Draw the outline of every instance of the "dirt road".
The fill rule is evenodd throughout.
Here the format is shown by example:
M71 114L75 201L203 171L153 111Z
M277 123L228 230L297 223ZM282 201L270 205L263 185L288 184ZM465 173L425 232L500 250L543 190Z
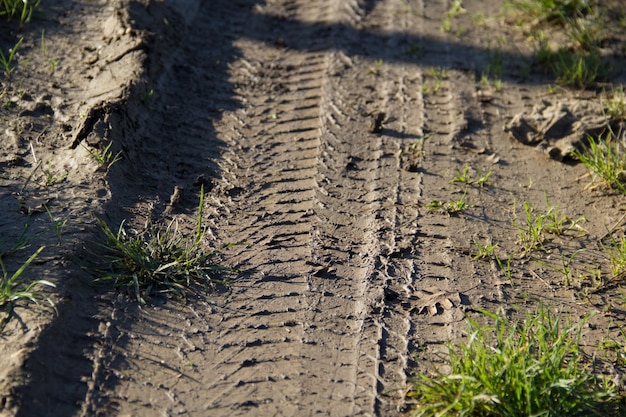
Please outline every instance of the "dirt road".
M491 310L541 299L578 315L600 304L578 304L575 289L557 284L554 270L520 267L514 286L495 262L472 261L472 241L493 237L508 254L516 249L515 201L542 205L548 196L572 217L595 215L585 239L567 245L586 245L619 219L620 196L580 195L583 166L562 164L508 137L501 128L515 114L548 97L543 74L519 77L531 50L509 43L521 34L488 18L499 13L500 2L464 1L467 10L482 11L486 23L472 25L472 13L455 20L457 33L440 30L451 1L353 0L338 2L318 0L184 0L168 2L101 2L95 11L79 2L68 2L73 12L95 15L92 26L106 34L96 62L76 69L80 77L103 91L62 89L54 95L67 106L53 104L49 132L69 131L40 146L77 166L81 174L68 174L65 187L52 192L75 221L63 247L45 268L60 285L58 316L32 318L40 326L36 330L14 324L7 327L5 353L24 347L7 368L1 412L21 416L154 416L397 415L406 408L407 376L416 369L426 371L445 348L445 340L463 338L465 312L480 307ZM241 270L228 290L180 302L158 298L143 308L125 295L89 285L88 273L61 260L77 254L94 233L93 215L140 229L144 222L177 219L183 228L193 229L201 184L206 191L203 223L207 228L205 240L221 250L220 263ZM111 142L125 157L106 173L94 169L85 148ZM496 46L510 84L501 91L480 81L480 75L492 62ZM491 186L460 186L449 181L468 164L475 178L492 171ZM469 208L459 215L429 209L428 202L467 199ZM12 169L24 178L33 164L26 141L15 151L25 162ZM86 30L63 20L59 24L74 36ZM90 62L91 47L102 40L96 35L80 58ZM23 182L6 179L6 190L17 190ZM169 200L174 189L184 190L180 199ZM560 99L577 95L563 89ZM541 273L545 280L537 280L528 271ZM70 120L72 110L84 117ZM50 30L51 41L62 35Z

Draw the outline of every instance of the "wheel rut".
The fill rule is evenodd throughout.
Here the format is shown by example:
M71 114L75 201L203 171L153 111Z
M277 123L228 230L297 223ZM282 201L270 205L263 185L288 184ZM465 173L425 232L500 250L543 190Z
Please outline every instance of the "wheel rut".
M375 376L363 382L360 373L376 375L376 360L363 364L362 357L376 357L362 341L368 263L354 258L363 247L368 219L355 223L355 214L338 204L343 200L361 201L367 190L357 190L349 195L332 195L356 184L357 179L344 179L347 150L333 131L347 119L341 94L334 92L328 77L343 63L328 47L332 39L325 39L315 25L310 25L310 38L316 41L305 51L256 44L254 49L242 45L241 49L254 52L249 59L244 52L240 65L252 71L252 78L263 80L255 86L247 84L236 92L248 104L245 109L225 115L223 130L230 148L244 151L223 159L236 162L223 170L235 174L230 187L246 190L232 199L228 224L220 226L221 238L247 242L228 260L244 270L254 269L247 283L239 283L229 302L229 308L238 312L224 318L223 327L236 330L221 339L223 356L233 363L234 371L211 407L236 409L242 414L256 413L285 415L294 414L354 415L374 413L376 392ZM321 3L309 2L286 2L263 11L293 21L327 24L354 17ZM234 405L235 398L255 399ZM355 226L357 230L347 233L341 229ZM244 350L240 348L242 341L251 347ZM232 134L232 125L242 126ZM366 177L373 179L372 168ZM259 55L258 48L268 49Z
M337 9L307 1L304 9L295 2L286 2L263 11L293 21L306 21L297 14L305 12L314 42L306 51L262 45L240 49L256 50L233 67L233 74L245 74L253 83L234 80L245 109L224 115L223 124L215 127L229 145L224 160L231 162L221 168L230 174L223 187L243 191L230 202L228 223L220 226L221 239L234 239L247 244L228 260L241 269L255 268L248 284L239 285L228 306L241 313L227 315L223 324L234 329L251 329L232 333L233 341L223 338L225 356L231 353L247 366L238 366L223 386L231 386L214 404L216 408L229 406L235 388L239 394L248 390L260 414L283 413L288 402L300 413L338 415L393 414L404 393L409 312L395 298L407 298L414 272L413 261L392 259L409 252L416 225L417 210L414 202L419 190L419 174L400 169L401 141L420 138L421 115L405 109L408 100L419 106L419 76L385 65L378 69L392 75L394 81L379 83L377 74L368 73L366 59L348 57L336 43L352 42L341 29L342 25L368 25L367 18L382 20L392 32L396 11L392 2L369 16L354 2ZM368 105L354 101L354 96L363 94L343 87L343 77L362 83L371 94L372 103L398 115L396 138L370 132ZM289 326L284 340L275 340L276 327ZM251 349L241 350L241 343L255 343ZM384 48L391 45L367 45L367 48ZM403 99L399 90L412 90ZM324 29L324 25L337 24L335 29ZM418 123L412 132L408 125ZM263 301L255 307L253 299Z
M408 334L416 328L411 299L419 272L416 250L422 180L419 147L424 146L426 109L421 91L424 76L419 68L406 62L407 37L415 37L424 12L421 3L407 5L391 0L376 3L287 0L263 3L248 1L199 4L181 35L191 39L163 61L156 83L155 117L142 116L141 140L124 144L136 162L135 174L143 183L157 183L163 194L142 195L133 203L152 207L152 217L160 213L186 223L185 211L167 208L167 192L176 186L188 190L181 205L193 211L200 177L207 185L203 220L209 240L222 250L222 262L243 272L226 294L141 308L120 299L115 305L82 415L151 415L155 413L189 415L396 415L403 405L409 356L415 349ZM227 39L231 44L207 48L202 43L207 39ZM377 34L364 43L360 38L369 32Z

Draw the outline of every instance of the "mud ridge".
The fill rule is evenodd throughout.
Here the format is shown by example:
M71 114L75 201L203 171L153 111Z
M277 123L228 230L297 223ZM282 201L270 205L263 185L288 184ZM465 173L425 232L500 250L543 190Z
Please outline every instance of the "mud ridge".
M36 178L43 161L37 159L45 155L48 169L61 171L61 167L78 172L61 181L58 186L45 189L43 197L48 210L68 225L53 241L45 227L41 233L47 250L57 248L55 257L41 256L34 264L46 265L35 269L34 274L39 274L57 285L58 294L50 295L56 302L55 314L51 312L42 329L30 329L24 324L24 330L38 335L21 350L22 363L3 381L16 384L10 388L10 401L3 400L1 410L20 416L45 415L77 415L90 395L90 381L100 361L100 348L108 345L106 323L110 323L110 296L91 285L92 277L80 268L77 259L82 251L84 241L92 238L93 209L107 196L106 185L96 180L89 189L84 180L95 170L85 149L91 146L98 148L104 139L104 112L100 111L102 102L113 108L125 101L132 74L137 74L144 54L141 37L132 32L125 6L102 1L88 5L80 5L69 2L52 5L53 11L64 10L69 14L90 13L91 19L85 22L77 20L69 21L62 14L62 21L41 22L41 39L46 32L46 41L55 45L55 53L64 53L81 63L71 72L76 78L46 75L53 80L54 94L38 97L36 108L46 111L45 124L32 124L32 130L43 129L37 138L46 138L30 144L29 156L34 159L31 177ZM26 182L20 191L28 206L32 198L42 198L31 190ZM65 36L73 37L84 29L91 35L83 35L75 45L57 41ZM77 79L90 81L76 88ZM35 219L33 224L45 225L41 218ZM24 114L37 117L37 111ZM24 219L17 219L15 223L23 223ZM73 192L66 192L74 186ZM75 117L80 113L84 118Z

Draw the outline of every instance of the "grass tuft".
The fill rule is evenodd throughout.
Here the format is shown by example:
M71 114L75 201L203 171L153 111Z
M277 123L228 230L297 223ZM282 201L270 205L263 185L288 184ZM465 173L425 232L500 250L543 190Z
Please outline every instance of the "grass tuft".
M543 249L543 243L545 239L544 226L545 215L539 212L539 213L526 201L524 201L524 205L525 223L520 224L515 220L513 221L513 225L518 231L519 240L518 241L523 251L523 255L527 255L537 249Z
M18 18L22 24L29 22L32 16L33 12L40 4L40 0L31 1L27 0L0 0L0 16L7 16L8 19Z
M2 331L10 318L17 303L21 301L31 302L39 305L38 300L44 298L54 309L54 304L51 300L35 290L36 287L43 286L55 287L54 283L44 280L36 280L25 284L21 278L28 266L35 260L45 247L43 246L33 253L29 258L17 271L12 274L8 274L1 256L0 257L0 267L2 271L0 278L0 308L4 309L5 315L0 320L0 331Z
M474 185L482 189L485 186L490 186L491 184L489 180L494 171L490 171L484 173L477 169L477 178L472 178L470 171L470 167L467 163L462 170L463 171L457 170L455 175L449 183L461 183L467 185Z
M178 229L178 223L175 218L166 227L150 226L144 233L130 234L126 229L123 222L115 232L102 219L97 219L98 224L104 235L104 242L99 244L103 254L92 253L103 260L102 265L89 268L98 275L98 281L110 283L115 287L127 289L141 304L145 303L148 297L156 293L166 294L183 298L195 288L200 287L207 291L211 290L218 284L226 283L221 277L226 273L237 272L231 269L216 265L211 262L217 250L207 250L202 243L203 229L201 223L203 199L203 190L202 188L195 236L189 237Z
M557 81L561 86L568 87L574 87L583 89L591 86L596 80L605 76L604 69L605 65L596 49L584 53L565 48L561 48L555 51L551 50L547 45L541 45L537 54L537 58L540 63L553 73Z
M566 26L571 20L584 17L594 13L593 3L588 0L513 0L509 2L525 16L539 23L545 23Z
M572 152L572 156L580 161L586 168L592 179L592 184L596 183L618 190L622 193L626 193L626 159L624 155L623 147L618 140L614 140L613 134L609 131L603 136L596 137L588 136L588 145L581 151L576 150Z
M614 87L610 93L603 92L602 96L602 100L605 108L605 112L612 120L616 120L621 121L626 119L626 96L623 85L619 85L618 87Z
M611 32L618 32L607 20L608 11L596 1L588 0L517 0L508 2L517 12L516 16L519 24L530 24L528 31L531 36L539 41L536 57L538 63L554 75L561 86L585 89L591 87L598 79L606 79L608 75L607 64L600 53L603 43Z
M590 359L581 351L580 340L585 320L575 325L549 313L543 306L533 314L528 314L524 321L511 323L508 318L486 311L479 311L494 324L482 326L475 320L469 318L469 336L466 344L448 346L451 370L449 374L438 373L434 376L418 375L413 381L413 389L408 395L417 402L412 416L491 416L508 417L531 416L574 416L607 415L626 411L623 394L616 385L607 378L594 374Z
M476 247L476 249L472 257L473 260L482 259L486 259L495 258L496 254L495 252L498 247L498 244L493 242L492 238L488 237L483 243L474 238L473 241Z
M430 211L437 212L442 212L448 215L448 216L457 215L462 212L469 208L469 206L465 198L467 191L466 191L456 200L451 200L443 202L442 201L434 200L424 206Z
M610 261L612 274L611 281L623 282L626 272L626 237L623 236L618 239L610 235L610 246L605 249Z
M17 66L15 63L15 59L17 52L23 41L23 38L20 38L14 46L9 50L7 54L0 50L0 65L4 71L5 75L9 78L13 73Z
M109 144L101 150L95 149L93 150L84 145L82 145L88 152L92 158L99 166L99 168L103 170L108 173L112 166L116 163L123 159L121 150L114 154L110 149L113 143L114 142L109 142Z

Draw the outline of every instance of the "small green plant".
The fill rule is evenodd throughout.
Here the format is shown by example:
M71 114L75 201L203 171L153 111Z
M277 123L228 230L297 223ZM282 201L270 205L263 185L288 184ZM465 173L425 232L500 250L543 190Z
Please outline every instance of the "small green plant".
M626 119L626 94L625 96L623 85L621 85L612 90L611 94L607 94L605 91L602 95L602 100L604 104L606 114L614 120L622 120Z
M488 56L488 62L487 66L486 71L487 76L492 79L499 80L502 78L503 72L503 54L501 50L496 48L497 49L490 50Z
M100 150L97 149L93 150L83 145L84 148L88 151L91 156L98 164L104 171L108 172L113 165L122 159L122 151L118 151L115 155L110 149L113 143L114 142L110 142L104 149Z
M452 19L448 16L446 16L442 22L441 27L441 31L446 32L450 32L451 28Z
M47 167L42 169L43 173L43 184L45 187L49 187L59 183L66 180L69 174L68 172L60 176L52 170L49 163L48 163Z
M508 256L505 263L500 257L496 255L495 258L497 264L500 271L504 273L505 276L509 282L512 287L513 285L513 280L512 273L513 271L511 265L511 256Z
M493 243L491 236L483 243L473 238L474 245L476 246L476 250L473 256L473 260L480 259L485 259L490 258L495 256L495 251L498 247L498 243Z
M483 173L479 170L478 172L477 170L478 179L473 183L476 185L482 188L483 186L487 186L491 185L490 181L489 180L491 176L494 173L491 170L485 173Z
M556 94L559 90L559 88L558 86L554 86L550 84L548 84L547 89L549 94L552 95Z
M96 220L104 235L104 242L98 245L104 253L101 257L104 261L103 265L89 268L98 275L98 281L109 283L118 288L125 288L141 303L145 303L147 298L154 293L169 294L178 297L183 297L196 286L208 291L216 285L225 282L220 278L224 273L236 271L216 265L211 262L217 250L206 250L202 242L204 230L201 222L204 191L202 187L195 234L191 239L178 229L178 222L174 219L165 227L150 226L145 232L132 235L125 229L123 221L115 233L103 220Z
M619 331L619 335L621 340L618 340L614 337L607 337L602 341L600 345L605 354L604 356L608 362L616 365L621 367L626 366L626 329L620 326Z
M518 231L519 238L518 242L522 248L524 256L535 250L543 247L544 238L544 224L545 216L540 213L536 213L527 201L524 202L525 223L520 225L516 220L513 221L513 225Z
M37 280L27 283L20 279L29 266L39 255L45 247L43 245L34 253L27 260L17 271L12 274L8 274L1 256L0 257L0 267L2 271L0 278L0 307L4 310L5 314L0 320L0 331L4 328L6 324L11 317L16 304L21 301L31 302L39 305L38 300L44 298L54 309L54 304L51 300L35 290L36 286L42 286L55 287L54 283L44 280Z
M565 32L569 39L571 39L577 50L586 51L590 51L596 49L601 44L602 38L602 33L605 29L601 23L592 17L587 16L587 17L572 18L566 19Z
M626 160L622 146L619 141L613 139L613 135L610 131L596 138L588 135L588 145L584 147L582 151L574 150L571 155L583 163L592 179L592 183L599 183L608 187L619 190L622 193L626 193Z
M0 65L4 71L5 75L9 78L15 70L17 66L16 66L14 61L16 53L22 42L24 38L20 38L18 42L10 50L6 56L2 50L0 50Z
M524 218L525 222L521 224L515 220L511 223L518 231L519 238L518 242L522 248L524 256L537 249L543 249L543 243L546 239L546 234L561 235L567 233L584 234L587 232L578 224L584 220L584 216L576 220L571 220L569 217L562 215L557 206L551 205L546 194L546 201L547 207L546 211L542 212L535 209L526 201L524 201ZM514 212L516 205L514 202Z
M609 257L611 265L611 271L613 279L618 278L621 280L625 277L626 269L626 237L622 237L617 239L611 236L610 247L606 248L606 251Z
M52 229L56 235L59 243L61 243L63 232L67 224L68 218L61 218L53 216L48 206L44 203L44 207L47 213L52 225Z
M43 30L42 29L40 42L41 50L45 58L48 59L50 65L50 69L52 73L55 71L56 67L56 60L51 56L49 54L46 41L45 40L45 30Z
M596 80L603 77L604 64L599 54L595 49L585 53L576 52L566 48L561 48L556 51L552 51L548 46L542 46L537 54L538 61L552 72L556 78L557 82L562 86L568 87L587 88L593 85Z
M448 215L448 216L455 215L465 210L469 207L465 199L466 195L466 191L456 200L451 200L444 202L434 200L424 206L430 211L440 211Z
M570 219L569 217L561 213L558 207L550 204L547 194L545 196L547 208L546 212L543 213L544 221L544 230L548 233L556 235L562 235L568 233L572 233L578 235L582 234L583 235L587 233L579 224L586 221L585 217L581 217L575 220Z
M438 211L444 208L444 203L440 201L436 200L432 200L432 201L426 204L425 206L428 210L433 211Z
M587 278L587 274L582 273L575 268L573 264L575 259L577 255L584 251L584 249L579 249L572 254L568 256L562 251L560 251L560 258L561 264L558 266L553 265L543 262L538 263L556 271L560 273L563 277L563 284L568 287L572 285L576 280L579 285Z
M143 95L141 100L145 106L151 110L154 110L154 108L151 104L152 99L153 100L155 92L154 89L150 89L148 92Z
M483 27L487 26L488 21L492 20L493 19L488 19L483 12L478 12L473 14L472 14L471 18L472 20L473 26L478 27Z
M428 77L433 79L432 82L427 85L426 84L422 87L422 91L427 94L432 93L436 93L442 88L444 80L448 79L448 71L443 68L430 68L427 74Z
M604 21L595 1L583 0L524 0L510 2L518 12L518 17L521 22L532 22L534 27L531 32L538 35L539 45L536 54L537 61L556 76L558 82L561 86L583 88L591 87L597 79L607 77L606 65L599 50L608 32ZM559 47L555 51L549 40L554 38L555 32L561 34L567 41L559 43ZM537 30L537 25L548 30L549 35L545 35L542 30Z
M18 252L23 250L29 247L31 243L35 236L31 234L29 237L30 221L30 216L28 216L23 228L19 235L15 238L9 239L10 245L4 239L4 237L0 238L0 258L11 255Z
M568 217L561 214L557 206L548 206L548 210L544 216L545 224L544 224L546 232L551 233L557 235L563 235L567 227L566 225L568 222Z
M608 378L593 372L593 364L582 351L580 342L583 326L589 317L574 325L570 320L564 321L557 315L549 313L545 307L541 306L535 312L526 315L522 322L513 322L507 317L482 310L478 310L491 324L481 325L474 319L468 318L468 338L466 342L455 346L448 345L451 369L449 375L439 372L432 376L420 374L413 380L412 390L409 395L416 403L413 417L448 416L455 417L468 416L479 417L560 416L621 415L625 412L624 400L617 385Z
M493 171L489 171L484 173L477 169L477 174L478 178L475 180L471 178L469 164L466 164L462 171L458 170L453 178L449 183L461 183L467 185L475 185L482 188L486 185L490 185L489 180L490 176L492 175Z
M425 152L424 147L426 140L430 138L430 134L427 134L411 143L406 149L406 150L401 152L400 156L415 156L421 158L425 158Z
M441 30L444 32L450 32L452 24L452 20L456 17L467 12L462 5L462 0L453 0L449 10L448 10L444 19L441 25Z
M32 16L33 12L40 4L40 0L31 1L27 0L0 0L0 16L6 16L10 19L15 17L19 17L20 22L23 24L29 22Z
M439 68L430 68L427 73L427 75L434 78L439 80L443 80L448 79L449 74L447 69L437 67Z
M469 207L465 199L467 193L465 193L458 198L459 199L449 201L443 206L448 214L454 214L459 213L463 211Z
M368 70L368 74L379 75L383 64L383 60L381 59L379 59L374 62L374 67L370 67Z
M466 164L463 169L463 171L458 170L457 169L456 174L450 182L451 183L460 183L468 185L472 183L471 177L469 173L469 164Z
M497 92L501 92L504 87L504 83L501 79L497 78L492 80L489 78L487 74L483 74L482 73L480 83L488 87L493 87L493 89Z
M594 13L592 1L586 0L513 0L509 3L515 8L521 12L520 18L523 20L552 24L563 26L567 25L569 21L589 15Z

